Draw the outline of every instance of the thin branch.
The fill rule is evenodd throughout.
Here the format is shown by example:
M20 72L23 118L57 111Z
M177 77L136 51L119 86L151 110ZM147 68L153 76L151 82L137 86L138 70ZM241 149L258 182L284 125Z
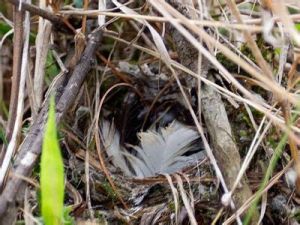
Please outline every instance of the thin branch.
M102 38L102 29L97 29L90 35L89 40L82 57L74 69L67 84L65 88L63 88L64 79L56 84L53 89L58 91L57 100L57 110L56 119L58 123L73 103L89 71L92 67L94 63L96 50ZM15 174L27 177L30 175L34 166L37 162L40 154L43 136L43 131L46 121L48 108L48 104L45 103L18 151L19 153L15 160L13 172ZM12 211L16 204L17 193L21 192L25 184L24 181L16 177L12 177L7 183L0 197L0 222L4 221L8 211ZM61 89L63 89L62 94L60 94ZM65 78L66 74L62 77ZM21 198L21 203L23 202Z
M28 12L26 12L25 16L24 31L25 37L22 54L22 58L20 62L21 66L19 85L17 95L16 108L15 117L12 118L13 124L14 125L12 134L11 139L8 145L7 150L5 153L4 159L0 169L0 187L2 186L5 176L9 168L10 163L15 151L18 146L18 137L20 133L23 116L24 101L25 91L25 85L27 72L28 60L29 39L30 31L30 16Z
M16 6L14 8L14 37L13 44L14 42L13 55L13 70L11 88L9 115L6 131L6 137L8 141L11 139L13 129L16 115L19 87L20 80L21 66L21 61L23 46L23 25L24 13L19 11L18 10ZM4 152L1 153L0 161L2 161Z
M44 18L48 20L57 28L61 31L70 31L74 32L74 28L70 26L70 24L60 16L58 16L46 10L44 10L34 5L23 2L21 3L22 7L21 10L30 12L33 15L37 15ZM12 4L16 6L14 7L18 7L20 3L20 0L7 0Z
M268 77L272 82L273 78L273 75L269 65L267 63L263 57L261 52L253 38L248 30L244 30L243 32L242 30L243 35L246 40L246 42L248 45L258 64L263 72L263 75ZM228 6L238 22L238 23L243 24L245 24L244 23L236 5L234 1L228 0L226 0Z
M38 32L36 40L36 51L35 68L33 81L34 95L35 100L34 111L37 112L41 106L42 105L43 95L43 91L45 72L48 51L49 49L49 42L52 28L52 24L48 21L40 17L39 19Z
M170 21L182 23L180 19L174 19L170 20L166 18L158 16L147 15L133 14L125 14L117 12L111 12L100 10L62 10L59 12L63 15L80 16L87 15L87 17L92 18L93 18L100 15L101 16L116 17L127 19L143 19L149 21L162 22L160 23L168 22L172 22ZM260 32L263 30L262 26L257 25L245 24L231 23L227 23L219 21L201 20L190 20L190 22L196 25L199 25L211 27L232 29L243 30L248 30L252 32Z

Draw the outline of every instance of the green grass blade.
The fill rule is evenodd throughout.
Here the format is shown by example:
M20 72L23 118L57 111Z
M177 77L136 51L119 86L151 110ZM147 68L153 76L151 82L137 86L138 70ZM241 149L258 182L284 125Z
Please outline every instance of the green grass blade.
M63 162L57 136L57 133L55 117L55 106L54 97L52 96L50 103L47 123L44 135L41 160L41 172L40 176L41 188L41 206L42 214L44 221L46 225L55 225L62 224L63 213L64 189L64 177Z
M269 179L270 179L279 159L280 159L281 156L285 148L285 147L288 143L288 135L286 132L281 139L274 152L273 156L272 156L268 167L263 180L258 191L256 192L254 201L251 206L246 215L243 223L244 225L248 225L256 209L261 197L263 193L264 188L267 186ZM296 122L296 118L299 116L296 114L291 116L293 117L292 118L289 127ZM297 105L297 111L299 111L300 110L300 106L298 103Z
M243 223L244 225L248 225L249 224L254 213L257 208L257 206L263 193L264 188L267 186L268 182L271 177L275 167L282 154L285 147L288 139L288 135L286 133L281 139L278 145L275 150L273 155L271 159L265 175L263 180L258 191L257 191L255 195L255 199L246 215L245 219Z

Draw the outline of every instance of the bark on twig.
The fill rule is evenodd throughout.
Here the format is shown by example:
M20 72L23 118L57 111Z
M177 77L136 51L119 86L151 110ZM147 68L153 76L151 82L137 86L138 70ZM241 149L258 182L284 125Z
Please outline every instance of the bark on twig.
M24 12L19 12L16 6L14 8L14 36L13 41L14 45L13 52L13 62L14 60L13 67L12 81L11 88L10 104L9 113L9 117L7 125L6 133L6 137L8 141L9 141L11 137L15 119L16 115L17 104L18 98L19 83L20 81L22 53L23 47L23 30Z
M201 106L204 122L208 128L208 132L212 142L213 150L219 166L224 176L226 182L229 187L232 187L240 169L240 162L241 160L238 149L233 139L230 125L225 108L219 93L217 92L210 86L203 84L201 91ZM198 69L198 50L193 47L175 28L169 26L168 30L171 35L178 52L179 58L182 64L191 70L197 73ZM238 208L240 206L251 196L251 191L244 178L241 186L238 191L235 192L234 197L234 202ZM190 7L186 7L181 0L171 0L168 2L179 11L189 18L192 15ZM205 58L202 59L202 75L206 75L210 77L208 69L209 61Z
M13 128L15 123L15 119L17 111L18 96L21 70L22 53L23 47L23 28L24 12L19 12L16 5L13 9L14 11L14 36L13 41L14 45L13 50L13 71L11 79L11 89L9 109L9 115L7 124L6 129L6 138L9 143L10 140L13 132ZM0 165L2 164L4 156L6 152L6 148L7 147L3 146L0 153Z
M74 32L73 28L60 16L54 14L49 11L42 9L34 5L22 2L22 6L21 11L27 11L31 13L33 15L37 15L44 18L45 19L49 20L55 27L61 31L70 31ZM15 5L15 6L17 9L20 3L20 0L8 0L11 4Z
M41 148L44 128L46 122L48 107L47 102L42 108L36 119L30 129L18 151L19 153L16 158L12 171L12 174L18 176L12 176L8 181L0 197L0 224L11 224L7 221L13 221L11 220L16 214L16 208L18 204L22 204L23 200L23 195L22 191L25 184L23 180L19 177L29 177L33 168L36 163L41 152ZM67 84L60 95L59 89L57 96L56 117L57 123L61 120L65 113L73 103L87 74L94 64L96 50L102 38L102 30L98 29L89 35L89 40L81 58L71 74L69 74L70 78ZM60 89L63 82L58 82L55 87Z

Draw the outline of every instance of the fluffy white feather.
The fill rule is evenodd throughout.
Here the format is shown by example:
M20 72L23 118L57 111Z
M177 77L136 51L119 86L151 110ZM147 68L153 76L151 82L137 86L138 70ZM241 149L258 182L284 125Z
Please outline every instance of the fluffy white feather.
M177 121L175 121L167 127L158 129L158 131L153 130L149 130L146 132L139 133L140 145L132 147L137 151L137 156L126 154L126 156L130 162L135 172L137 177L147 177L162 173L168 173L168 174L176 172L185 167L195 162L204 156L204 153L198 153L188 156L184 156L185 153L201 149L200 140L197 143L196 140L200 138L197 132L189 127L182 124Z
M120 168L126 175L131 176L133 175L130 171L123 155L125 150L120 144L120 136L118 131L117 131L113 122L111 124L106 120L102 120L101 123L101 128L100 130L102 141L107 154L112 160L113 165Z
M154 176L157 174L168 173L168 174L176 172L204 157L204 153L200 152L202 146L197 132L189 127L182 124L177 121L172 122L167 128L159 128L157 131L153 130L149 130L146 132L142 132L138 134L140 141L140 146L133 146L133 148L138 153L135 155L131 154L119 145L120 138L119 134L115 129L113 124L109 124L106 120L102 122L101 130L107 153L109 157L111 157L114 165L122 169L124 173L128 175L132 174L124 157L125 156L134 172L135 176L140 177L140 178ZM188 156L183 155L189 152L195 153Z

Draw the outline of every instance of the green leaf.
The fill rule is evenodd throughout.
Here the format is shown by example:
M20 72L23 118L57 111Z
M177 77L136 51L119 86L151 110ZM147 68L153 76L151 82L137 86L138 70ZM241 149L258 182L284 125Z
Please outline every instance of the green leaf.
M2 21L0 21L0 35L2 36L6 34L11 28L9 25Z
M64 211L64 175L63 162L59 145L57 134L55 115L55 106L54 97L52 96L50 100L50 104L49 109L48 118L45 131L42 149L41 164L41 173L40 177L41 187L41 206L42 214L44 221L46 225L57 225L62 224L63 215Z
M9 31L13 28L12 27L6 23L2 21L0 21L0 36L2 39L2 35L3 36ZM33 44L35 43L36 35L35 33L30 32L30 43ZM10 40L14 39L13 38L13 35L11 35L7 38ZM2 12L1 9L1 3L0 6L0 12Z
M51 52L48 52L47 56L46 65L45 72L46 70L46 75L45 79L47 84L50 84L51 82L54 78L60 71L58 66L57 65L55 60Z
M64 207L63 222L64 225L74 225L75 223L74 219L70 214L72 210L72 208L70 207Z
M5 132L4 128L0 126L0 139L5 145L5 147L8 143L7 140L5 136Z
M296 23L295 26L296 29L299 33L300 29L300 24L298 23Z
M275 54L280 55L281 53L281 48L276 48L274 49L275 53Z

